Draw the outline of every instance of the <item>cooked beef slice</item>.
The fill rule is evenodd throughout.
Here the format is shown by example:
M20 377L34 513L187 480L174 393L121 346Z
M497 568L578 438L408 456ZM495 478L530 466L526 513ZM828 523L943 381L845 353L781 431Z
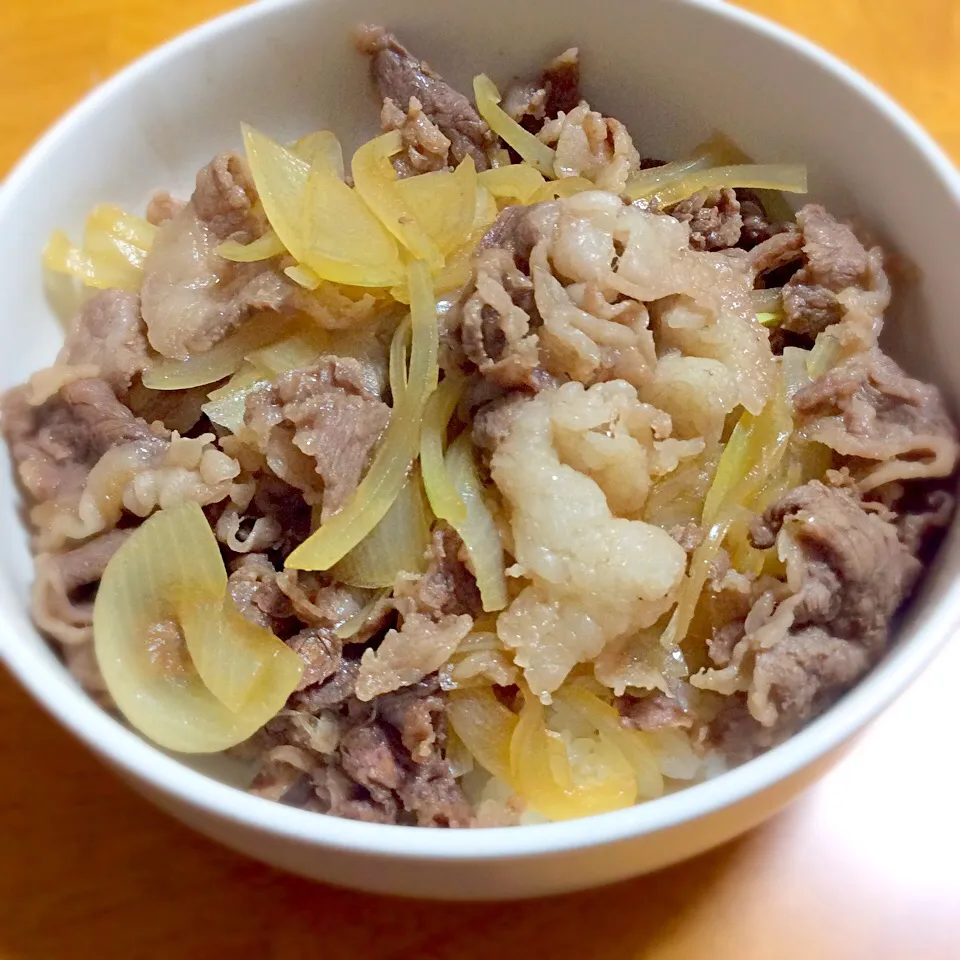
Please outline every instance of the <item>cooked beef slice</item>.
M390 410L370 389L360 361L350 358L324 357L314 366L281 374L273 383L252 392L247 398L245 421L260 438L262 449L275 472L285 481L308 495L308 500L322 502L321 520L326 520L339 510L353 493L363 476L374 448L389 420Z
M486 170L489 165L488 152L496 145L496 139L467 97L455 90L424 62L417 59L391 34L380 27L372 26L361 29L357 42L361 51L369 55L372 76L383 99L389 99L401 109L406 111L412 97L417 99L424 114L450 142L450 152L454 166L468 155L473 157L477 170Z

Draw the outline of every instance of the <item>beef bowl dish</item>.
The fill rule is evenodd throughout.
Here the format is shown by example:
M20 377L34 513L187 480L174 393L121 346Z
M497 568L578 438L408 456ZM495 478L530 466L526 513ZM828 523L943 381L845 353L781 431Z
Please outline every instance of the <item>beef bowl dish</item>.
M57 361L4 395L1 420L23 499L35 559L32 617L91 696L156 745L178 754L228 754L248 766L252 793L305 810L375 823L439 827L493 827L571 819L626 808L713 778L787 740L861 680L886 654L895 624L953 516L958 435L937 386L910 377L878 345L886 311L911 270L870 238L870 224L848 224L818 204L801 157L749 158L721 131L679 156L646 156L641 135L581 96L578 49L558 50L539 76L499 87L484 74L461 93L384 28L365 25L355 37L382 103L381 132L345 160L336 132L303 130L294 142L244 125L243 152L223 152L200 170L191 196L157 192L144 212L96 206L78 243L56 232L43 253L45 270L69 283L76 302Z

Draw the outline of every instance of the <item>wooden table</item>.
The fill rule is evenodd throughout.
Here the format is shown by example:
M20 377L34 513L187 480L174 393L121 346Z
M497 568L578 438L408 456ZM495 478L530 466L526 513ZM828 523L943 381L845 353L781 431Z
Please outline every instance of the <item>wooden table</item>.
M943 960L960 957L960 805L952 711L960 665L960 645L954 643L905 697L871 729L851 755L821 785L770 824L725 848L685 865L608 890L528 904L459 906L398 902L329 889L278 874L199 838L134 796L38 710L6 675L0 675L0 960L180 960L322 958L511 958L777 960ZM122 64L190 25L234 5L228 0L1 0L0 5L0 175L59 113ZM884 86L933 131L955 158L960 158L960 0L745 0L744 5L781 21L835 51Z

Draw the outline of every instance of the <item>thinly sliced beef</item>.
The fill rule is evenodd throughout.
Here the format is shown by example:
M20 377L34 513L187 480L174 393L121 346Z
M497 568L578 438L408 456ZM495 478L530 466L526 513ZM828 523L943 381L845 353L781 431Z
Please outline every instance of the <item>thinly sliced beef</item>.
M526 129L535 133L539 131L545 120L556 118L561 111L567 113L575 109L581 101L580 88L580 64L578 48L570 48L551 60L535 82L515 83L506 90L502 103L503 109Z
M420 826L463 827L470 824L470 809L444 755L446 739L446 711L434 677L399 692L378 697L364 709L358 709L352 693L356 662L344 658L329 679L294 695L291 701L296 712L284 721L270 722L261 741L261 769L254 786L255 792L334 815L371 822L414 823ZM335 737L313 737L313 744L299 732L315 724L338 731ZM289 720L301 720L290 727Z
M505 249L522 270L527 266L531 252L539 239L540 235L534 214L557 207L553 202L544 202L529 206L511 205L504 208L482 237L478 245L479 250L499 248Z
M756 247L752 253L755 269L758 274L794 263L800 265L783 287L783 332L814 338L825 328L842 320L848 308L840 295L849 290L877 290L886 285L882 273L882 253L878 250L867 251L848 226L838 221L818 205L806 205L797 214L798 233L790 231Z
M60 554L39 554L35 559L36 574L32 592L31 610L36 624L46 633L65 645L78 644L92 641L93 609L93 596L87 588L99 581L110 559L130 534L130 530L115 530L101 535L77 548Z
M740 211L743 222L739 245L742 249L751 250L788 228L788 224L772 220L759 196L749 189L738 189L736 193L740 206Z
M449 168L451 143L436 124L424 113L422 103L415 97L411 97L404 110L390 98L385 99L381 113L381 126L385 132L396 130L400 131L403 143L403 151L393 158L393 164L401 178Z
M496 144L496 139L469 100L449 85L424 62L417 59L390 34L381 27L363 27L358 37L358 47L371 58L371 72L381 97L392 101L402 109L406 108L412 98L417 98L424 114L450 142L450 155L454 166L467 156L472 156L478 170L485 170L489 165L488 153Z
M367 599L364 591L350 587L325 574L288 569L277 575L277 585L289 600L297 617L308 626L326 628L339 626L363 610ZM365 642L379 626L375 622L370 622L350 642Z
M461 309L461 337L464 353L483 375L504 387L534 387L548 375L540 368L539 337L533 330L539 325L533 294L533 282L518 269L507 250L495 248L482 251L477 255L475 290L466 300Z
M528 207L517 205L506 207L481 239L475 259L474 276L455 312L463 354L486 378L499 387L538 391L554 384L556 380L540 365L540 345L537 330L541 325L529 272L529 257L541 234L537 219L549 216L555 205L543 203Z
M499 444L508 436L515 416L520 406L530 397L516 390L486 403L478 409L474 416L472 430L472 437L475 445L481 450L488 453L494 452Z
M899 539L897 528L880 507L863 502L849 490L813 481L796 489L769 508L750 534L755 544L762 547L774 538L787 567L787 583L793 595L781 600L773 591L761 595L745 618L742 637L736 644L725 667L698 674L694 684L728 695L746 689L746 704L757 727L757 749L768 747L771 735L760 732L760 727L771 728L777 737L793 731L856 681L883 655L889 641L891 620L913 586L921 565ZM736 724L741 733L746 720L741 717Z
M700 191L689 198L678 203L669 209L670 216L690 225L690 243L694 249L702 251L718 251L736 247L740 242L744 221L741 212L741 205L734 190L724 187L720 192Z
M153 225L158 226L172 219L184 208L185 202L176 198L167 191L158 191L151 197L146 209L146 219Z
M628 695L617 698L616 704L621 716L621 722L625 727L646 731L655 731L673 728L687 728L693 725L694 719L681 705L678 701L661 693L655 693L640 698Z
M293 616L293 609L289 599L280 588L277 581L279 573L268 557L262 554L248 554L235 563L228 579L228 592L239 610L246 618L257 625L277 630L279 621L287 620Z
M351 358L325 357L314 366L282 374L273 384L254 391L247 397L245 421L256 433L272 470L283 480L305 493L311 502L322 502L322 519L326 520L339 510L357 487L369 462L373 449L389 420L390 410L370 389L360 362Z
M287 641L287 645L297 653L304 662L304 672L296 690L301 691L313 685L321 683L335 674L340 663L342 654L342 643L329 627L312 627L300 631Z
M359 670L359 661L343 657L332 674L322 682L306 688L292 696L292 703L296 708L312 714L325 710L339 708L354 698L356 682Z
M53 367L91 365L98 367L100 377L111 385L118 396L126 395L136 378L150 363L150 353L140 312L140 302L137 294L119 290L104 290L97 293L86 302L68 335Z
M403 609L423 613L438 619L445 616L457 616L465 614L475 617L482 611L482 604L475 577L466 566L463 543L454 529L441 523L434 531L428 554L428 567L424 574L411 582L398 584L395 594Z
M934 387L910 378L877 347L854 356L798 392L793 399L801 436L825 444L843 456L857 459L852 468L861 490L865 492L894 481L948 477L955 468L959 451L955 430L939 391Z
M19 386L5 395L2 404L3 430L21 481L28 494L37 502L65 502L80 494L93 467L107 450L128 442L153 442L165 436L132 413L118 401L110 384L104 380L86 379L65 384L57 396L38 406L30 405L28 388Z
M219 257L215 249L227 239L246 243L262 235L266 225L245 159L234 153L219 155L198 173L195 191L189 203L163 222L145 263L141 294L141 308L151 346L164 356L179 359L207 350L258 310L286 313L308 312L325 319L327 313L319 302L281 272L277 259L238 264Z
M931 546L935 544L944 531L948 528L955 512L956 500L955 495L939 486L919 485L907 489L895 502L897 528L901 540L910 552L916 555L927 555Z

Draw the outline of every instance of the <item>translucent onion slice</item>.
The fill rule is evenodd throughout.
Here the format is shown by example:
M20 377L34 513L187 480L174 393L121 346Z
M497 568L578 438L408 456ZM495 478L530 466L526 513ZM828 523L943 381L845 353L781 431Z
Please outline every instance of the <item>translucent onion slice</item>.
M751 293L751 299L755 310L759 312L770 312L775 313L782 310L783 303L782 296L782 288L769 288L771 289L756 290Z
M398 406L407 388L408 368L412 331L410 314L408 314L398 326L392 339L389 353L388 366L389 379L394 407Z
M483 486L478 473L473 446L466 431L451 444L444 461L450 480L466 509L466 517L460 521L450 521L464 542L478 585L484 610L490 612L504 609L508 602L503 546L498 529L485 499Z
M298 260L304 260L306 251L305 238L300 228L300 212L310 170L309 162L247 124L241 124L246 155L254 181L268 220L284 247Z
M286 566L295 569L328 570L368 535L384 516L400 492L419 449L421 420L426 400L436 387L438 379L438 329L436 305L428 265L422 261L415 261L408 267L408 282L411 293L411 315L412 337L411 357L406 389L399 385L400 399L395 403L389 424L368 471L349 502L325 524L287 557ZM394 336L401 336L402 326Z
M49 270L74 276L88 286L99 288L115 288L136 291L140 287L143 263L155 237L157 228L141 218L127 213L115 205L105 204L95 207L86 221L82 247L73 246L63 231L54 231L43 255L44 266Z
M316 290L324 280L310 268L302 264L296 264L284 268L284 274L299 285L310 291Z
M486 170L477 175L479 184L488 190L495 198L515 200L522 204L529 204L533 196L546 183L543 175L534 167L526 163L519 163Z
M483 73L474 78L473 86L478 112L496 134L519 154L521 158L541 172L544 176L552 178L554 174L555 151L543 143L509 116L499 105L502 98L495 84Z
M402 272L397 245L356 193L329 170L314 167L306 160L248 125L242 125L248 162L269 222L284 246L296 260L307 266L323 279L358 286L389 286L401 280Z
M297 331L266 346L248 353L246 359L255 366L276 375L292 370L313 365L324 353L330 353L334 341L330 334L311 323L302 325Z
M543 704L527 690L523 707L510 744L511 783L533 809L552 820L563 820L602 813L632 805L637 799L637 774L630 762L608 735L601 733L591 741L588 762L575 766L571 763L565 739L546 728Z
M631 764L637 776L638 800L650 800L662 795L664 787L663 779L651 738L639 731L626 728L622 725L619 712L612 706L581 686L571 684L563 687L554 694L555 700L570 707L597 730L600 736L608 738L623 754Z
M303 238L303 257L297 257L321 279L357 287L388 287L403 280L403 271L398 244L361 196L331 172L314 169L309 175L299 218L300 231Z
M226 241L218 246L215 251L218 256L234 262L256 262L272 258L287 252L281 240L274 230L268 229L264 235L248 244L242 244L236 241Z
M396 181L395 187L406 205L443 255L448 255L468 241L471 233L476 207L477 175L473 158L468 156L458 166L454 172L438 171Z
M355 153L351 165L356 191L385 226L414 257L425 260L432 270L440 269L444 262L442 253L412 210L403 191L399 187L396 173L390 158L402 149L402 138L399 131L393 131L365 143Z
M237 434L243 426L247 396L256 389L268 385L272 376L272 372L247 361L225 385L209 393L207 403L203 404L201 409L211 421Z
M335 134L331 131L322 130L308 134L294 142L290 147L291 151L309 164L312 170L324 170L331 173L340 179L344 180L344 164L341 144Z
M625 194L631 201L651 197L665 184L681 179L692 171L727 165L752 163L751 159L732 140L722 133L715 133L709 138L695 147L690 157L684 158L638 172L631 177L626 186Z
M183 360L168 358L151 365L142 375L143 385L154 390L181 390L213 383L230 376L240 368L248 354L278 339L291 328L288 323L272 312L251 316L238 330L206 351Z
M432 516L426 502L419 472L414 469L386 514L366 537L332 568L331 573L335 578L352 586L371 589L392 587L400 574L421 574L426 568L426 553L430 540Z
M807 371L812 379L816 379L824 375L838 363L842 355L843 350L839 340L828 329L818 335L807 359Z
M705 498L701 524L707 531L704 541L694 552L679 592L677 606L661 639L663 646L672 647L682 642L688 630L712 563L733 522L751 508L756 497L769 477L775 475L785 454L793 429L789 406L781 386L758 416L744 413L734 430L721 456L713 483Z
M807 170L805 166L781 164L761 165L741 164L693 171L659 189L653 197L661 209L665 209L691 196L701 190L714 190L724 188L741 188L760 189L800 194L807 193Z
M449 422L463 392L464 383L461 378L447 377L438 387L427 403L423 419L420 450L420 459L425 490L432 510L438 519L444 520L456 528L467 520L467 509L452 480L443 458Z
M518 717L498 700L490 687L480 687L467 690L453 690L448 693L446 701L448 719L456 733L469 752L481 766L494 776L508 784L512 781L510 754L510 746L518 721Z
M367 622L375 613L381 604L385 602L392 592L392 584L389 588L375 592L368 603L357 613L346 620L333 630L338 639L346 641L357 635Z
M244 741L280 710L299 682L303 667L301 659L269 631L238 620L239 616L226 592L226 574L216 541L200 507L193 503L155 513L138 528L111 559L100 584L94 610L95 653L108 690L127 719L138 730L164 748L185 753L219 752ZM186 650L177 647L175 624L183 632ZM167 623L166 643L155 628Z
M532 203L570 197L583 192L597 189L594 183L582 177L569 177L547 182L535 192L530 201Z
M477 200L474 219L474 233L478 240L483 231L493 223L499 214L499 209L493 194L482 185L478 183Z

